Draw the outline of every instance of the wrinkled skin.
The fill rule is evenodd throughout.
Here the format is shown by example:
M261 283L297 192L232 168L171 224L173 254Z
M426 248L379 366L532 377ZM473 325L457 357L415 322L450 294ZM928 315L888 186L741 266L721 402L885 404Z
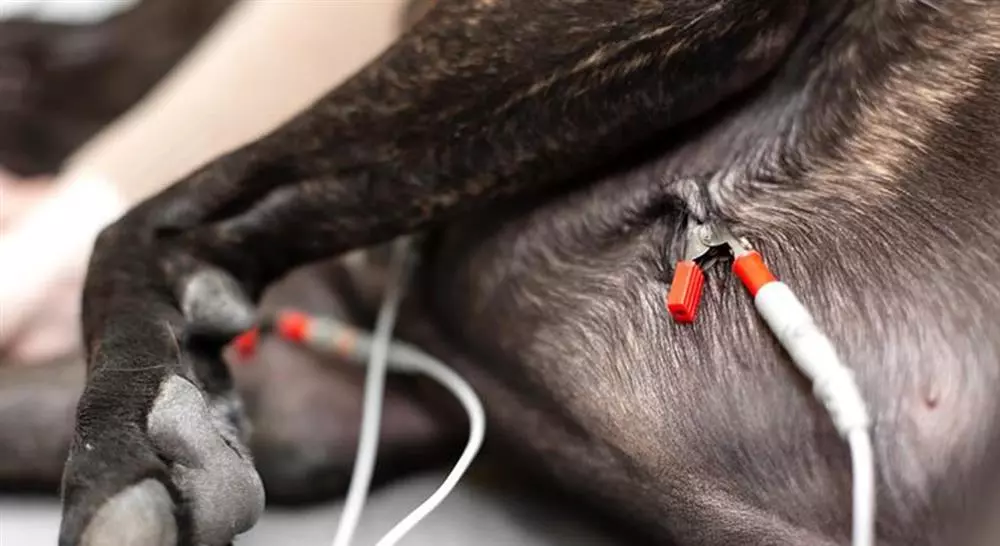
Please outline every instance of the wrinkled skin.
M753 312L749 298L723 267L709 274L701 316L692 327L672 324L661 303L688 219L726 221L758 246L777 272L797 290L856 372L875 419L880 545L994 545L987 523L996 517L997 426L998 273L1000 190L993 181L1000 165L1000 7L981 2L879 0L795 2L671 0L442 0L378 60L271 135L220 158L132 210L98 239L83 300L88 373L65 473L62 543L224 544L254 523L262 507L262 485L250 461L239 400L218 353L226 341L255 322L255 296L294 267L418 231L426 234L422 264L399 330L470 377L486 401L495 439L580 495L663 542L681 544L845 545L849 528L849 459L828 420Z

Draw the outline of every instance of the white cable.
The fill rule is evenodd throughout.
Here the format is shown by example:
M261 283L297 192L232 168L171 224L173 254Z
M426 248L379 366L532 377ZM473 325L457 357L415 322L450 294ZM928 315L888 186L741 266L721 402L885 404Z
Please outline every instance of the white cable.
M486 425L485 413L480 399L468 383L440 361L411 345L401 342L393 342L389 347L388 364L390 371L408 373L421 373L434 380L451 392L462 405L466 412L470 428L468 440L461 455L443 482L434 493L396 525L378 542L376 546L393 546L443 502L468 470L484 442ZM367 356L371 354L374 343L371 335L345 323L332 319L315 319L314 331L318 334L314 340L320 349L334 350L337 345L337 339L346 333L354 340L355 351L349 356L358 363L364 363Z
M366 378L363 416L357 456L348 495L333 546L349 546L357 527L370 485L372 474L376 461L386 368L390 367L395 371L421 373L436 381L451 392L465 409L470 425L469 439L460 457L437 490L398 523L378 542L376 546L393 546L443 502L468 470L482 446L485 437L486 419L482 403L470 385L444 364L416 348L404 343L393 343L391 337L410 261L406 242L401 242L394 253L387 290L379 315L374 334L370 336L336 320L316 319L316 325L328 334L350 328L355 334L359 351L353 356L360 357L368 356L368 372ZM320 344L335 337L330 335L321 335L312 340Z
M337 531L332 546L349 546L357 528L370 486L377 455L387 363L388 350L396 317L402 296L405 278L409 270L409 244L407 240L402 240L394 246L387 288L377 319L372 348L366 374L362 418L358 446L349 489Z
M866 430L858 429L851 432L847 438L851 451L853 474L853 546L874 546L875 508L875 492L874 459L871 440Z
M484 441L486 421L482 404L475 392L468 383L441 362L423 353L419 353L420 358L401 360L393 359L393 368L406 368L421 372L436 381L451 392L462 404L468 416L470 428L468 441L460 457L443 482L434 493L396 525L378 542L376 546L393 546L439 505L452 491L471 465Z
M754 299L756 308L800 371L812 381L814 394L829 412L837 430L849 444L852 460L853 488L853 546L873 546L876 504L875 495L875 464L871 442L868 432L870 421L865 403L854 379L853 372L842 364L833 345L813 321L812 316L784 283L775 280L760 287Z

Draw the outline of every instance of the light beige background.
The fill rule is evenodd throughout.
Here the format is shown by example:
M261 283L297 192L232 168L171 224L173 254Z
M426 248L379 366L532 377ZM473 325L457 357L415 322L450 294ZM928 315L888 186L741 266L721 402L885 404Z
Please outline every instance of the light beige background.
M338 83L355 73L392 43L402 27L406 0L246 0L233 8L197 50L167 77L150 96L80 150L70 162L68 180L81 171L107 180L121 190L130 202L161 189L212 158L258 137L301 110Z

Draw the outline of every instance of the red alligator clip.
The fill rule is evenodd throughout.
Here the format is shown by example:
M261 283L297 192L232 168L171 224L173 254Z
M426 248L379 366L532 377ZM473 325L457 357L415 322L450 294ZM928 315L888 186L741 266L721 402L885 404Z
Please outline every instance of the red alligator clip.
M705 278L702 262L713 250L723 248L735 257L740 257L749 252L749 246L744 240L738 239L725 227L720 225L691 223L688 227L688 234L685 246L683 260L677 264L666 300L667 309L677 323L692 323L695 319L702 295ZM747 267L737 267L738 273L746 269L748 275L758 270L748 262ZM708 263L703 267L708 267L712 263Z
M683 323L690 323L694 321L701 298L704 281L704 273L701 267L693 260L685 260L678 263L674 273L673 279L666 299L667 307L676 322Z

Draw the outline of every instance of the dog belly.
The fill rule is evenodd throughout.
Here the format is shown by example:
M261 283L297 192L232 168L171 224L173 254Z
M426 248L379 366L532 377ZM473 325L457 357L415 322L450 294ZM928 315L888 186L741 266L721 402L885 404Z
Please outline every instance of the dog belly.
M621 211L607 206L609 193L639 195L647 177L634 173L518 215L500 214L455 227L434 240L419 287L437 331L435 350L470 377L485 397L495 433L575 491L679 544L845 544L850 532L850 457L819 404L756 316L749 296L724 265L708 272L700 313L694 325L675 325L664 308L677 215L655 203L618 200ZM928 295L935 283L912 278L911 263L889 244L851 245L852 229L830 230L823 220L748 232L774 269L797 291L857 374L873 414L879 472L880 532L889 544L970 544L969 523L985 521L968 506L991 506L988 491L997 467L996 401L997 326L981 321L960 333L951 327L962 318L945 316ZM876 214L851 226L855 230L893 230ZM867 275L873 266L879 275L864 283L843 284L840 275ZM997 302L961 295L978 314ZM869 259L879 251L900 261L891 265ZM837 248L836 260L820 250Z

